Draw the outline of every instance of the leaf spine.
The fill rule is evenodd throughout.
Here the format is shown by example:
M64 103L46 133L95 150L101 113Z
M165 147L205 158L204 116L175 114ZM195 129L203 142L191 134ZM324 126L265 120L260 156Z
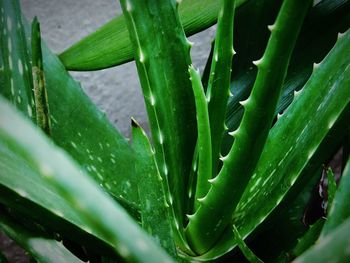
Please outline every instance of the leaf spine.
M224 156L221 156L219 159L223 162L228 159L228 155Z
M203 204L205 202L206 196L205 196L201 198L197 198L197 201L201 204Z
M337 40L340 40L345 34L346 33L341 33L339 32L337 36Z
M230 136L235 137L237 136L239 132L239 128L237 128L237 129L233 131L228 133Z
M252 63L256 66L259 67L261 64L262 66L263 60L263 56L261 59L253 61Z
M276 27L276 25L274 24L270 25L267 26L269 31L272 32Z
M191 214L186 214L186 216L188 219L189 220L193 220L195 216L195 214L189 215Z
M185 39L187 40L187 43L191 48L195 43L189 40L190 39Z
M244 107L248 105L249 101L249 96L246 100L240 101L239 100L239 104L243 106Z
M294 98L297 98L300 94L302 90L296 91L298 90L294 90Z
M313 63L313 70L314 70L318 69L321 63Z
M208 181L211 185L215 184L218 179L218 176L213 177L215 178L208 179Z

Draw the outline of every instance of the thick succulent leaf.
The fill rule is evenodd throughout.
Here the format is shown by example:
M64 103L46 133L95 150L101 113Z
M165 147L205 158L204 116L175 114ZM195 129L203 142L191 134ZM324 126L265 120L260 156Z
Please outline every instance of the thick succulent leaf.
M32 76L29 53L28 53L26 37L23 30L23 25L18 1L1 1L0 4L0 82L0 94L4 96L9 100L20 110L29 117L35 119L35 109L33 93Z
M336 45L315 71L303 90L272 129L270 133L265 147L254 174L234 214L234 221L241 234L245 237L262 222L281 201L288 190L294 183L327 134L350 101L350 73L349 59L346 55L350 50L350 32L348 32L338 40ZM224 244L202 256L209 259L224 253L236 245L233 240L229 241L224 237ZM258 200L266 200L270 200L261 206Z
M324 237L331 233L333 230L348 218L350 217L350 208L349 210L350 204L350 158L347 163L346 167L341 178L340 184L338 190L337 190L334 198L333 203L330 208L326 223L322 231L322 237Z
M299 180L294 187L298 189L298 193L290 190L285 198L275 209L263 223L257 227L247 240L249 246L264 262L274 262L277 258L282 257L287 255L286 251L290 251L295 246L295 242L307 231L308 227L303 222L303 218L305 215L305 209L308 205L314 189L321 175L320 168L313 176L308 175L308 180Z
M73 263L81 263L84 262L80 260L64 247L62 243L55 240L41 232L36 230L28 229L18 223L14 222L14 219L5 214L1 210L0 224L0 228L13 240L24 249L31 254L34 258L40 262L47 263L55 262L60 263L72 262Z
M325 221L322 217L316 223L311 226L310 227L303 237L300 238L296 246L293 250L293 256L299 256L313 245L314 245L318 238L324 225Z
M315 154L304 169L294 185L292 186L283 200L274 210L263 223L258 226L249 237L249 245L265 262L272 262L278 258L280 259L285 257L289 258L289 251L293 249L298 238L302 237L307 229L307 226L314 223L320 215L312 209L317 207L318 188L316 187L321 177L323 169L323 164L329 162L342 144L346 129L349 125L350 111L350 106L349 104L337 122L325 138ZM279 240L278 244L274 240Z
M350 59L344 55L350 51L350 30L344 35L340 36L335 46L329 54L315 70L302 91L296 94L294 101L269 134L269 138L254 174L234 215L234 220L238 226L247 229L254 226L246 223L241 225L243 218L253 215L258 222L263 220L270 212L273 207L280 203L285 193L295 182L302 170L314 154L325 136L332 127L350 101L350 65ZM263 207L257 206L257 199L264 199L268 197L270 201Z
M205 196L208 191L210 187L209 181L212 177L212 153L211 134L207 102L203 87L201 81L199 71L195 70L193 66L189 66L189 72L195 99L198 133L197 139L197 143L193 162L197 162L196 161L198 155L197 179L196 183L195 200L195 208L199 207L199 200Z
M146 230L148 234L152 235L157 243L165 249L171 256L176 257L177 255L173 237L172 225L171 222L175 219L171 218L170 208L166 201L166 193L162 182L163 180L159 173L155 158L155 154L146 134L136 121L132 120L132 136L133 142L132 144L136 154L139 156L138 161L136 164L136 169L139 179L138 188L140 199L140 204L142 223L142 227Z
M185 36L179 20L176 1L160 1L150 0L146 1L124 0L121 3L134 48L137 66L148 115L156 153L156 158L159 170L169 193L167 202L173 208L175 221L172 223L176 233L181 233L184 220L185 200L187 196L186 191L197 134L196 129L194 96L188 74L188 68L191 63L190 56L190 45Z
M49 105L51 109L50 114L52 127L51 134L54 141L76 159L86 172L100 184L108 192L118 199L134 209L138 209L137 181L134 170L135 157L132 150L124 138L110 123L106 117L92 102L83 91L80 86L67 72L55 55L42 43L43 66ZM30 40L27 44L26 39L30 39L31 31L29 27L25 25L27 30L25 35L21 20L20 11L17 0L13 1L1 1L1 17L5 27L0 33L1 41L0 61L5 62L0 70L0 77L1 81L0 93L22 110L26 115L32 116L35 123L35 114L34 99L30 93L26 93L27 88L32 92L32 68L27 57L31 46ZM18 104L18 100L26 104L25 106ZM12 93L16 94L16 98L10 97ZM37 42L36 49L40 48Z
M227 128L225 122L227 103L230 95L230 86L232 58L234 54L233 41L234 14L236 1L229 0L221 1L221 9L218 16L218 21L213 54L214 60L213 58L210 70L210 75L206 92L208 103L211 135L212 153L212 177L216 176L217 172L221 148L222 139L224 132Z
M43 64L42 54L41 41L40 25L36 17L35 17L32 23L31 41L32 59L32 65L33 85L36 114L37 125L47 134L51 137L51 122L50 115L48 98L47 94Z
M233 226L233 232L235 240L235 241L242 252L248 261L252 263L262 263L263 261L257 257L254 253L247 245L240 234L234 224Z
M295 260L294 259L293 263L314 262L325 263L329 262L344 263L349 262L350 258L349 248L350 246L349 234L350 232L350 219L346 219L342 224L337 227L325 237L320 239L315 245L308 250Z
M327 171L327 183L328 181L327 190L327 212L329 212L330 208L332 205L337 188L336 180L335 179L334 174L331 168L329 167Z
M276 114L284 111L286 107L290 104L293 98L293 90L299 90L305 83L312 72L312 64L321 60L334 44L338 32L343 32L350 27L350 18L348 14L350 11L350 1L346 0L323 0L312 8L305 21L294 51L283 88L283 91L276 110ZM256 74L256 69L250 62L260 58L265 47L268 37L267 25L272 24L277 9L281 1L267 0L262 1L251 1L238 10L235 23L235 49L237 53L233 62L233 73L231 85L231 93L234 95L229 100L226 123L230 130L237 129L243 114L243 108L238 102L247 99L253 85ZM226 134L223 145L223 154L227 153L233 139ZM210 61L206 66L209 67Z
M56 56L51 53L47 47L43 44L43 53L45 73L52 125L52 139L72 156L90 176L96 180L106 191L110 193L119 200L138 208L137 179L135 172L135 157L134 153L127 142L108 120L105 114L100 111L91 101L83 91L80 86L67 72Z
M171 258L146 235L121 206L102 191L95 182L86 175L75 162L60 149L54 145L36 128L12 109L2 98L0 104L0 184L4 187L15 192L24 198L31 201L91 234L109 244L112 249L128 261L132 260L153 262L157 259L172 262Z
M211 187L208 193L201 201L201 205L190 219L186 232L187 236L192 247L200 254L206 253L219 238L231 220L231 216L239 201L259 159L270 129L278 99L287 70L291 54L305 15L309 7L310 1L292 1L286 0L283 4L275 23L270 27L271 35L265 52L262 58L255 63L258 68L258 74L250 97L244 103L245 112L240 127L232 133L235 141L228 155L223 158L223 166L218 175L211 182Z
M103 26L95 32L84 38L69 48L59 55L61 60L67 69L79 71L94 70L106 68L114 66L133 60L134 56L134 52L129 37L125 21L125 17L122 15L115 18ZM181 21L185 31L188 36L196 33L212 25L216 22L217 17L220 6L220 1L214 0L183 0L179 7L179 13ZM249 0L237 0L237 8Z

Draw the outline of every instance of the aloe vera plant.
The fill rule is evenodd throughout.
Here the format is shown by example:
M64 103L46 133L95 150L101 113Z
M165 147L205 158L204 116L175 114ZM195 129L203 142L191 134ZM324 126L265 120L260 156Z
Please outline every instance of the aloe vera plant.
M350 0L324 0L317 3L303 0L219 0L192 1L158 0L120 0L123 14L56 57L41 38L39 21L35 19L30 25L22 16L18 1L0 0L0 215L0 228L21 246L38 262L182 262L228 260L236 262L327 262L331 259L337 262L346 262L350 259L348 235L350 215L348 211L350 167L349 153L350 77ZM117 65L135 59L149 119L151 139L135 120L131 119L132 135L130 144L113 126L86 95L67 70L95 70ZM308 210L323 169L341 147L343 154L343 170L338 188L332 170L328 170L328 205L318 217L309 220ZM192 64L190 52L192 44L186 37L217 22L217 31L203 76ZM318 254L319 248L327 252L323 257Z

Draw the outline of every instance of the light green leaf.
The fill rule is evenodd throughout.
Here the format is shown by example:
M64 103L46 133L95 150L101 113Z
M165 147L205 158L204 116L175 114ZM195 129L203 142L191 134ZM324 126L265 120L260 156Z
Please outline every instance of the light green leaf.
M147 262L153 262L157 259L166 262L172 262L171 258L146 235L120 205L114 201L91 179L80 168L66 153L53 144L35 127L12 109L4 100L0 98L0 185L16 193L25 199L30 201L90 234L103 241L107 244L116 252L128 261L135 260Z
M47 263L55 262L60 263L65 263L69 262L74 263L80 263L84 262L80 260L64 247L62 243L55 240L39 231L27 229L14 221L15 220L2 212L1 211L0 224L0 228L13 240L32 255L34 258L40 262Z
M136 169L139 179L138 189L140 198L140 206L141 210L142 226L148 234L152 235L157 243L161 246L171 255L175 258L177 254L174 242L172 224L176 224L175 219L172 215L169 206L166 201L166 192L155 159L155 154L146 134L136 121L132 119L132 145L136 153L139 157L136 165Z
M125 22L125 17L121 15L112 20L93 33L84 38L63 52L59 56L66 68L70 70L82 71L102 69L114 66L133 60L134 56L134 52L129 37ZM187 35L192 35L214 24L216 21L220 5L220 1L216 0L185 0L180 3L179 13L182 24ZM237 0L237 7L243 4L249 0Z

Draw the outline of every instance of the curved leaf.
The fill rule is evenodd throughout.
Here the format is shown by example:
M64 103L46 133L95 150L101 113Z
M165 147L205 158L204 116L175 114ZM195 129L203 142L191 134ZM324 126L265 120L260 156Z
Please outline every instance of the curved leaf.
M134 54L126 26L124 16L122 15L110 21L95 32L84 38L63 52L59 56L66 69L79 71L96 70L116 66L129 61L133 60ZM216 21L220 5L219 1L215 0L185 0L180 3L179 12L180 18L187 36L197 33L214 24ZM243 4L249 0L237 0L237 7Z
M98 187L95 182L86 175L75 162L60 149L54 145L37 129L11 109L5 101L0 99L0 184L16 193L75 225L81 229L108 243L112 249L128 261L134 260L152 262L156 260L164 260L164 262L172 262L171 258L146 235L120 205L115 202Z

